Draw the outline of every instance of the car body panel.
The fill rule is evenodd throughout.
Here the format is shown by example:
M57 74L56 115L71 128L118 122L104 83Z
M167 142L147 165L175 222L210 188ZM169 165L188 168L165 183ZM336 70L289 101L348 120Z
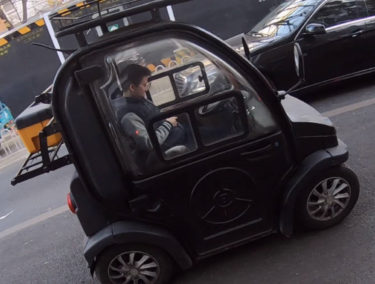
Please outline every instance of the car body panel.
M269 191L283 183L283 178L292 166L292 155L288 140L293 138L288 134L290 128L286 115L272 91L268 88L263 79L248 62L239 56L230 48L226 46L228 58L238 57L239 64L245 64L249 69L247 75L258 79L262 100L271 102L269 106L275 116L279 116L278 120L280 125L279 131L250 143L236 142L197 159L193 159L170 170L127 185L115 181L122 176L115 167L118 163L109 161L116 156L115 152L106 146L106 140L100 141L100 149L96 150L88 146L90 138L94 140L95 132L104 130L99 130L100 123L88 118L90 117L98 119L90 95L81 91L73 84L69 83L77 67L73 56L59 72L54 87L55 116L60 120L80 175L86 176L88 190L103 204L119 204L121 199L128 200L133 212L143 212L156 223L162 222L172 230L176 236L182 238L186 229L195 235L186 241L200 257L211 254L222 249L223 244L228 243L234 244L250 238L255 235L273 232L273 211L278 193ZM215 176L222 176L221 186L232 188L229 193L223 193L223 197L234 193L245 196L238 206L228 207L228 217L220 216L226 212L217 212L212 220L202 220L200 215L206 213L211 209L199 204L201 199L217 198L214 191L203 198L201 188L205 182ZM174 30L193 32L199 35L199 31L186 26L170 24L150 27L149 34L157 30L172 35ZM147 212L155 202L164 204L150 216ZM190 176L189 182L180 185L177 191L175 185L186 175ZM102 164L112 164L111 169L99 175L96 171L102 171ZM236 189L237 185L227 182L243 179L242 187ZM110 188L100 184L108 179L113 180ZM273 178L266 178L263 167L267 167ZM126 205L123 201L124 208L119 211L132 216L131 212L126 213ZM91 120L91 129L86 129L87 119ZM108 216L114 216L113 210L106 209ZM155 198L155 188L163 189ZM65 105L65 109L55 108L59 105ZM98 46L93 46L92 50L98 50ZM88 153L97 152L94 157ZM272 163L276 158L280 163ZM250 183L252 188L244 187ZM88 54L90 50L80 52ZM267 201L268 206L261 205ZM71 138L79 137L80 141ZM106 41L107 47L111 41ZM80 117L83 112L86 117ZM147 195L143 201L142 195ZM216 41L213 37L209 41ZM182 224L179 220L186 220ZM202 33L202 38L207 36ZM143 34L148 32L144 29Z
M161 227L143 223L131 221L120 221L111 224L105 227L92 236L88 238L85 245L84 255L92 271L95 266L95 258L105 249L115 245L130 243L140 243L158 247L166 251L176 262L181 269L187 269L191 267L193 263L191 258L186 252L185 248L182 247L179 241L166 230L162 229Z
M310 178L315 175L321 170L330 168L344 163L348 158L348 151L346 145L341 141L339 141L338 145L327 149L323 149L315 152L306 157L297 171L293 173L293 176L290 181L286 186L282 200L280 214L280 232L289 238L293 233L294 224L293 220L295 219L295 208L296 202L299 192L303 190L303 188Z

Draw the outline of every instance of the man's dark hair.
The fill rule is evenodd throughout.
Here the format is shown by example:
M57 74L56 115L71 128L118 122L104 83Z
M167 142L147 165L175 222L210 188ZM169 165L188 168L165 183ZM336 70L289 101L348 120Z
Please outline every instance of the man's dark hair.
M120 72L120 79L122 86L123 90L127 90L131 84L138 86L141 82L143 78L144 77L149 76L151 75L151 71L147 68L143 66L136 64L130 64L125 68L123 72Z

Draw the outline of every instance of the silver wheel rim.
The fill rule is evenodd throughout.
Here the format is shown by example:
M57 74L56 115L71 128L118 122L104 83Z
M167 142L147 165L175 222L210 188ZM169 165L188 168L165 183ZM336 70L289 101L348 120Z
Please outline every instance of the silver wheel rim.
M311 218L320 221L328 221L333 219L341 214L345 209L348 205L351 197L351 188L349 183L344 179L340 177L332 177L325 179L317 184L310 193L307 199L307 203L306 207L308 213Z
M108 277L112 283L121 283L126 284L130 283L141 284L150 284L155 283L159 276L160 272L160 267L157 261L150 255L146 253L138 251L130 251L118 255L110 261L108 268Z

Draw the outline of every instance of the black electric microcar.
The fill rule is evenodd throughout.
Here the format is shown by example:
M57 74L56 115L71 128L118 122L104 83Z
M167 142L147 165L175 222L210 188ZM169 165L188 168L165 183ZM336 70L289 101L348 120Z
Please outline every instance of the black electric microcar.
M156 0L111 14L107 13L95 19L66 26L56 33L58 37L72 34L76 35L81 47L68 58L56 75L53 88L52 105L54 117L59 126L71 160L76 169L68 196L69 207L77 216L87 237L84 254L91 270L102 283L167 283L175 269L187 269L200 260L245 243L277 232L290 237L296 224L309 229L323 229L339 223L352 209L358 199L359 185L356 175L343 164L348 158L347 147L337 137L332 123L307 104L282 92L277 92L259 71L244 57L238 54L223 41L201 29L188 25L161 21L159 9L182 0ZM125 108L119 118L116 102L124 99L127 67L132 64L145 66L150 72L147 94L148 102L161 112L146 119L133 107ZM167 119L176 116L179 128L184 137L166 147L158 132ZM117 20L144 12L151 12L151 19L110 32L109 27ZM84 32L99 26L105 34L93 43L87 43ZM296 72L303 79L300 66L304 63L297 43L295 49ZM135 117L139 119L139 125L125 125Z

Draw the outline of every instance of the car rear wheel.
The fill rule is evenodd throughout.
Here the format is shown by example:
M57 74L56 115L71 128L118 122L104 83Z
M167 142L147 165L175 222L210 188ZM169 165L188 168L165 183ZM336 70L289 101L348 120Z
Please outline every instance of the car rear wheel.
M343 166L338 166L322 172L311 180L300 194L297 201L297 210L296 214L298 223L303 227L307 229L324 229L335 225L343 220L352 210L359 196L359 183L356 175L349 169Z
M170 257L163 251L155 247L151 247L142 245L121 245L112 247L103 252L99 257L95 269L95 274L100 283L113 283L146 284L153 284L168 283L173 271L173 263Z

